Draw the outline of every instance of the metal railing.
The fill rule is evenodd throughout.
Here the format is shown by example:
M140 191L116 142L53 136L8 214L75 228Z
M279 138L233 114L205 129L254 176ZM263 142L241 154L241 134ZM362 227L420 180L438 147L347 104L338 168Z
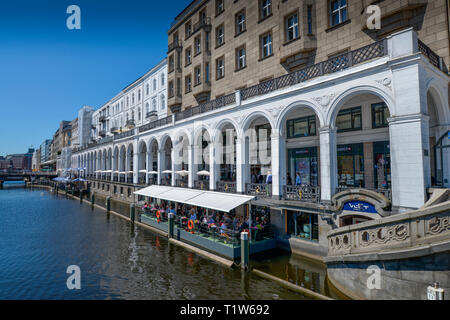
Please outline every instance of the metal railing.
M196 180L195 182L194 180L194 188L200 190L209 190L209 181Z
M251 183L247 183L246 186L246 194L255 196L264 197L271 197L272 195L272 184L267 184Z
M426 57L427 57L429 61L431 64L445 73L449 73L445 65L444 60L426 45L419 38L418 40L418 48L421 53Z
M188 181L180 179L176 179L176 185L177 187L188 188Z
M216 188L218 192L232 193L236 193L237 191L236 182L228 181L219 181L217 182L217 186Z
M210 241L219 242L236 247L240 247L240 231L227 228L221 228L218 224L212 223L213 224L208 224L197 221L194 223L194 227L191 231L188 227L188 223L189 219L185 217L177 216L175 218L175 226L178 228L197 235L208 238Z
M168 45L168 52L166 53L169 53L175 49L177 48L181 48L182 47L181 42L179 39L175 39L173 42Z
M160 185L163 186L171 186L172 184L170 179L161 179Z
M199 105L195 107L191 108L175 113L175 120L178 121L189 118L193 116L205 113L209 111L215 110L226 106L234 104L236 101L236 97L235 93L233 93L228 95L220 97L216 99Z
M168 124L172 123L172 116L167 116L169 117L162 118L151 122L139 127L139 133L140 133L156 128L161 127Z
M135 130L133 129L131 130L114 135L114 140L117 140L133 136L135 134Z
M292 186L288 185L284 187L284 198L287 200L292 200L309 202L318 203L320 202L321 195L319 186L312 186L306 185Z
M269 80L245 89L241 90L241 98L244 100L257 96L265 94L315 78L323 75L337 72L345 69L357 64L379 57L387 55L387 40L385 39L369 45L335 57L311 66L308 66L302 69L277 78Z
M210 17L207 17L203 20L201 20L199 21L193 25L193 31L190 36L191 36L199 30L204 27L210 26L211 25L211 21Z

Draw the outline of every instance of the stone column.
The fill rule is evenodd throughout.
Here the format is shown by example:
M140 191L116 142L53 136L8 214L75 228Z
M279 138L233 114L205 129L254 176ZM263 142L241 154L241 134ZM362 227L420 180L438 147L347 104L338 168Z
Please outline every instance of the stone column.
M331 197L335 194L337 185L337 157L336 134L336 128L328 127L323 127L319 129L320 139L320 176L321 198L322 202L331 202Z
M220 161L216 158L216 154L219 154L216 151L218 147L216 142L212 141L209 145L210 150L209 152L210 156L209 160L210 172L209 182L210 184L209 186L210 190L216 190L216 186L219 176L219 165Z
M427 74L420 60L409 60L403 63L403 58L418 52L418 45L417 32L410 28L396 33L388 37L389 56L393 59L401 58L392 68L392 80L388 79L386 83L392 84L392 91L396 107L390 105L391 115L389 121L392 182L392 201L393 207L401 211L410 208L420 208L427 199L426 188L431 185L430 162L429 127L428 123L427 88L426 82Z
M146 170L145 177L145 184L148 185L149 181L149 171L154 171L150 169L152 167L153 161L152 157L153 157L151 150L150 149L150 153L147 148L147 152L145 155L146 159L146 163L145 170Z
M271 137L271 156L272 164L271 162L272 180L272 195L274 199L280 199L283 195L283 188L286 184L286 157L285 142L283 136L277 131L273 130Z
M246 147L242 137L238 137L236 140L236 189L237 193L245 193L245 185L246 165L248 164L246 160Z
M138 152L134 152L133 157L133 184L137 184L138 183L139 165L139 154ZM133 149L136 150L138 149Z
M194 183L196 172L197 165L195 164L196 162L194 158L194 146L193 144L188 146L188 166L189 170L188 181L188 186L189 188L193 188L194 187Z
M175 150L175 146L172 146L171 153L171 172L172 170L171 179L171 185L174 186L176 185L176 178L175 174L176 168L175 160L179 161L178 160L179 157L176 157Z
M111 181L115 180L114 179L114 171L116 170L115 167L116 157L113 152L111 158L111 160L112 164L111 162Z
M429 139L429 129L428 125L429 117L422 114L399 116L389 119L391 161L392 185L392 200L393 206L401 211L411 208L419 208L425 203L427 196L426 189L430 184L430 175L429 156L430 152Z
M157 155L158 159L157 160L157 167L158 165L157 172L158 172L157 177L157 184L159 185L161 184L162 172L164 170L165 164L165 150L163 149L159 149Z

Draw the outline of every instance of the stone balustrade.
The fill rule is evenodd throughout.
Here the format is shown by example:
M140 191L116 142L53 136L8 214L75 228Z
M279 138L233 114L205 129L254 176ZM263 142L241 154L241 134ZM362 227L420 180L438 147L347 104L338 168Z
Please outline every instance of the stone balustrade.
M401 258L399 252L442 242L450 241L450 200L446 202L429 207L387 217L380 220L374 220L333 230L328 235L328 253L327 262L348 260L352 260L351 258L345 259L347 257L364 254L370 254L379 255L384 252L388 253L392 252L397 258Z

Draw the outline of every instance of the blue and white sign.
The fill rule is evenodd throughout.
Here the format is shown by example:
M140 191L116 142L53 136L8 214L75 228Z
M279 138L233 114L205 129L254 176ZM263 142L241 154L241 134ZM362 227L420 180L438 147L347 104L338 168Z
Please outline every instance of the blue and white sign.
M343 210L348 211L360 212L367 213L377 213L375 206L369 203L361 201L352 201L345 203Z

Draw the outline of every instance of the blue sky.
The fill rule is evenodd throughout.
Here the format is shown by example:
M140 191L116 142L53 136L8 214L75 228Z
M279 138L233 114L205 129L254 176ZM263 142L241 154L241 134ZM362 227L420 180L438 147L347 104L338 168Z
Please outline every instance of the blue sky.
M37 147L44 140L52 137L61 120L73 120L82 106L87 105L97 108L164 58L167 50L167 31L174 17L182 11L192 0L153 1L139 0L120 1L116 0L31 0L25 1L15 0L1 2L0 10L0 155L25 152L30 145ZM81 30L68 30L66 26L67 7L74 4L81 8Z

